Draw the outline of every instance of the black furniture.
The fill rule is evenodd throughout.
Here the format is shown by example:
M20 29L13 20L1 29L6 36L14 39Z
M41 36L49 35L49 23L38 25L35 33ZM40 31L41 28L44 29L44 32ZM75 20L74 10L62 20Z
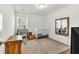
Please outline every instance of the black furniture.
M49 35L47 34L37 34L37 39L44 38L48 38Z
M71 52L70 50L71 54L79 54L79 27L72 27L71 30Z

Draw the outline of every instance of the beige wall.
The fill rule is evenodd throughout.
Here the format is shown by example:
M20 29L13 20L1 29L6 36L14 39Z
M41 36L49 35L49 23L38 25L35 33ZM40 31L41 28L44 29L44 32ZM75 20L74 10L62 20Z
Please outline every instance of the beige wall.
M3 17L2 24L3 22L2 27L2 39L0 39L0 40L4 41L10 36L14 34L14 10L12 6L7 4L6 6L6 4L2 4L1 6L0 4L0 13L1 13Z
M71 5L67 7L59 10L46 16L49 21L48 22L48 26L50 30L49 32L50 38L54 39L63 43L70 45L70 41L71 33L71 27L75 27L79 26L79 5ZM62 18L64 17L69 17L69 36L68 37L55 34L55 19Z
M19 16L24 16L28 17L28 26L29 24L28 28L29 26L29 31L33 31L31 32L35 33L35 28L39 29L37 30L42 32L45 31L47 28L46 24L47 26L47 22L44 15L34 14L30 14L17 12L15 14L15 19L16 21L16 17Z

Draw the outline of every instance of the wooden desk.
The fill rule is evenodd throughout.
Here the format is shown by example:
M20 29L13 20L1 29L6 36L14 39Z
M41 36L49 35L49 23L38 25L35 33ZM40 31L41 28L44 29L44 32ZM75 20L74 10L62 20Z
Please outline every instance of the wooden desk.
M22 40L16 40L18 39L12 36L10 37L9 37L7 41L5 43L5 54L20 54L21 52L21 44Z

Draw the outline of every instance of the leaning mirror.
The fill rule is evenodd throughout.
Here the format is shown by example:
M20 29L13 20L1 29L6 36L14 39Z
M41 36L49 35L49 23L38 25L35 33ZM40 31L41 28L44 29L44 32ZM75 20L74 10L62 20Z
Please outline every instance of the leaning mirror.
M56 19L55 22L55 33L60 35L69 36L69 17L65 17L65 18Z

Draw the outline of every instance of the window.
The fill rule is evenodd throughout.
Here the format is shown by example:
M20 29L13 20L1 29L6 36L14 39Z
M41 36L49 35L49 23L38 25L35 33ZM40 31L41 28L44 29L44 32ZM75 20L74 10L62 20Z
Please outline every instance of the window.
M2 31L2 15L0 13L0 31Z
M18 16L17 19L17 28L20 29L28 29L28 17L26 17Z
M25 35L28 29L28 17L20 16L18 16L16 20L16 34L19 35Z

